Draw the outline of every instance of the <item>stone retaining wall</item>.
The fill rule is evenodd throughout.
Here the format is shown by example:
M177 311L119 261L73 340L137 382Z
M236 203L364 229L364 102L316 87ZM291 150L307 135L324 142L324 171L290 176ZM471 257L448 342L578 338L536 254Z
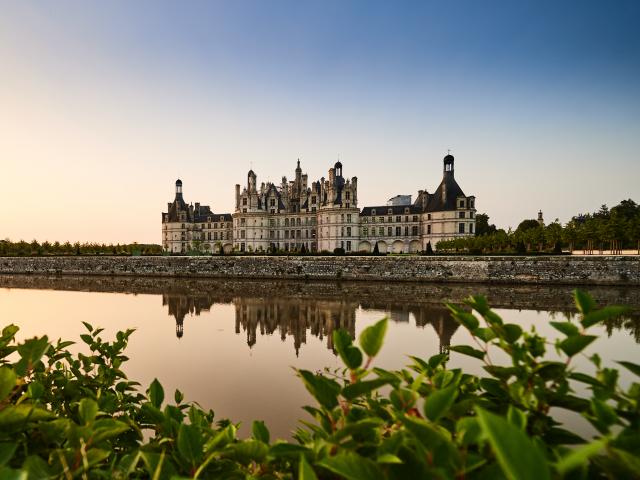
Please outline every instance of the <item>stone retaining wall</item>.
M329 280L403 281L473 283L611 285L640 286L640 257L606 256L539 256L533 257L407 256L353 257L286 257L236 256L214 257L118 257L74 256L70 257L0 257L0 274L99 275L108 275L229 278Z

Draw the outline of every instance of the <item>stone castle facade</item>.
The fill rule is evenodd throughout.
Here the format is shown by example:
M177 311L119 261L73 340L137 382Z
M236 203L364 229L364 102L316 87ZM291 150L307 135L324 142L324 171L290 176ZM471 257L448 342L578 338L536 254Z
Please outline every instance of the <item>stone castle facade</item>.
M414 203L407 195L396 196L386 205L360 208L358 204L358 177L344 178L342 162L337 162L328 172L328 178L323 177L309 184L307 174L303 174L298 160L294 179L289 181L284 176L280 185L262 182L258 187L256 174L250 169L245 187L235 185L235 210L233 214L212 212L209 206L187 205L182 196L182 181L176 181L176 197L162 215L162 242L165 252L182 253L194 250L213 253L237 251L245 252L294 251L320 252L343 248L345 252L374 251L376 244L380 253L413 253L427 249L430 242L433 248L441 240L471 235L475 233L475 197L465 195L454 177L454 156L446 155L443 161L443 178L434 192L420 190Z

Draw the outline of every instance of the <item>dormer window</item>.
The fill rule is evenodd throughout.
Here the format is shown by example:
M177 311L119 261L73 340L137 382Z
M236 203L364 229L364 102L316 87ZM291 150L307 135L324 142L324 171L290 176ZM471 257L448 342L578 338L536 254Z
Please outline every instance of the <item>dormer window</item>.
M404 210L405 214L408 214L409 212L409 208L405 208Z
M459 208L464 208L465 204L464 200L460 200L459 204Z
M392 215L393 211L394 210L390 208L389 210L388 208L388 215Z
M376 210L374 209L371 210L371 215L374 216L376 215Z

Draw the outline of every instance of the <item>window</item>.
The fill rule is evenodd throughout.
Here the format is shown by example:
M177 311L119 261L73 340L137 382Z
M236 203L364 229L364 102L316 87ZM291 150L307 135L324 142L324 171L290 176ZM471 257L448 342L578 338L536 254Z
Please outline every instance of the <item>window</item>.
M459 205L460 208L464 208L465 204L464 200L460 200Z
M382 236L384 235L384 227L380 227L379 230L379 235Z
M393 209L389 208L387 213L388 215L392 215L393 213Z
M473 224L469 224L469 233L473 233L474 229L473 227L475 226Z
M246 219L245 218L241 218L241 226L245 226Z
M214 240L217 240L218 238L218 233L216 232L214 232Z
M368 236L368 227L364 227L362 230L363 237L364 236Z
M347 191L345 193L345 197L348 201L350 198L350 193L351 192Z
M459 218L463 219L464 217L465 219L465 213L466 212L463 211L459 212Z
M396 222L401 222L401 216L396 216Z
M397 237L401 236L401 227L397 226L395 230L396 234Z
M224 217L221 216L220 219L221 223L222 222L224 221Z
M469 212L469 218L474 218L474 212L470 211L472 212Z
M392 236L393 232L392 234L392 227L388 227L387 232L388 232L388 236Z
M315 204L316 202L316 196L312 196L311 199L311 203Z
M413 215L412 220L414 222L418 222L418 217L417 215Z
M412 229L412 236L418 236L418 226L413 226Z
M243 206L247 205L247 198L243 198L242 203Z
M273 198L271 199L270 200L270 206L273 206L271 207L275 206L275 199Z
M430 220L431 220L431 214L427 214L427 219Z
M347 202L345 208L350 208L350 204L351 203Z
M471 199L470 202L470 208L474 209L472 208L474 208L474 203L475 203L473 199Z
M351 241L347 241L346 244L347 242L347 246L346 250L348 251L351 251Z
M380 216L379 219L379 223L384 223L384 217Z
M347 214L347 223L351 223L352 219L352 218L351 214Z
M409 227L407 226L405 226L404 233L405 236L409 236Z
M376 210L374 209L371 210L371 215L374 216L376 215Z
M241 230L240 233L240 238L245 238L245 230Z
M431 233L431 225L427 225L427 234L430 235Z
M460 234L464 234L465 232L465 224L463 223L459 223L459 232Z
M350 237L351 235L351 227L347 227L347 236Z

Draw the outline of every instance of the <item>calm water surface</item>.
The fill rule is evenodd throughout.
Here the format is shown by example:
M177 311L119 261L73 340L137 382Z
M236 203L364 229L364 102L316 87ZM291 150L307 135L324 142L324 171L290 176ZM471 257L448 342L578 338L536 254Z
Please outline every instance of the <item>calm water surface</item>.
M387 315L391 320L385 344L375 364L385 368L401 368L408 362L407 355L428 357L446 349L450 345L471 343L469 335L454 322L442 304L446 300L459 302L472 293L484 293L504 319L555 337L555 332L549 325L549 320L573 315L570 287L516 287L450 286L412 284L354 283L349 284L203 280L0 276L0 324L15 323L21 327L20 338L46 334L53 338L77 339L84 329L81 320L106 328L102 338L113 337L118 330L136 328L127 353L131 361L124 367L129 377L147 386L155 377L161 381L169 399L178 387L187 398L215 411L218 418L228 417L247 426L254 419L262 419L268 424L274 437L287 438L306 414L300 407L312 401L291 367L314 370L341 365L332 348L331 332L340 326L356 336L367 326ZM587 352L598 352L606 362L638 359L640 335L640 289L597 288L589 290L600 303L630 304L637 309L627 320L599 328L602 339L594 343ZM474 373L482 373L479 361L454 353L449 364ZM559 417L588 435L589 428L565 412L558 412ZM625 374L623 382L631 381Z

